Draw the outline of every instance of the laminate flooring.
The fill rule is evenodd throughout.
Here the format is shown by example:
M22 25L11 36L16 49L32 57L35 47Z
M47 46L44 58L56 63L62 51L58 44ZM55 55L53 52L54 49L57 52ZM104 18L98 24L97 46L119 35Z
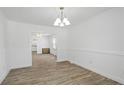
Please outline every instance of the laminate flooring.
M2 83L4 85L121 85L117 82L100 75L96 73L79 66L75 64L70 63L69 61L57 62L56 61L56 57L52 55L48 54L41 55L37 55L36 52L31 53L33 54L32 61L33 59L33 66L24 68L15 69L11 70L7 77L5 79Z

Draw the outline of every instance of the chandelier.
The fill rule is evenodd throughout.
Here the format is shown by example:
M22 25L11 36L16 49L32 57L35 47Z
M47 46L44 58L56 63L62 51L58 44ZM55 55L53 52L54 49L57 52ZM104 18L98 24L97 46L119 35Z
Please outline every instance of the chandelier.
M64 7L60 7L60 12L57 18L54 23L54 26L65 27L63 26L70 25L70 23L68 19L67 18L66 16L65 18L64 11Z

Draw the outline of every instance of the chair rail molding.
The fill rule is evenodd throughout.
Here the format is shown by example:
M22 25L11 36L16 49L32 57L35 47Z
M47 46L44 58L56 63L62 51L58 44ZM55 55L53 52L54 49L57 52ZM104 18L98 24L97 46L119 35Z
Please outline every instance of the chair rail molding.
M73 51L84 52L97 53L107 55L111 55L120 56L124 56L124 50L120 51L111 51L107 50L109 51L103 50L90 49L82 48L83 49L79 48L74 48L72 49L68 49L68 51Z

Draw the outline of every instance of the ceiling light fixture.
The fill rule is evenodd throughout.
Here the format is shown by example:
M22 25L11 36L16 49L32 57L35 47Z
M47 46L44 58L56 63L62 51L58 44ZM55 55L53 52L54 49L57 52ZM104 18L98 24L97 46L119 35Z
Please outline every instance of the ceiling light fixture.
M54 25L54 26L58 26L63 27L66 25L70 25L70 24L69 20L65 17L64 12L64 7L60 7L60 14L59 14L57 19L55 20Z

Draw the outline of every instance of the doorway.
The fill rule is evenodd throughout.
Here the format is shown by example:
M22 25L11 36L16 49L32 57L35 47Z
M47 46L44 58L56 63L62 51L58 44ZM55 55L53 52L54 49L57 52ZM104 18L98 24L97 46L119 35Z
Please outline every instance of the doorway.
M56 35L48 34L36 33L32 33L32 65L35 66L39 66L45 63L51 63L56 62L57 58L57 52L56 39Z

